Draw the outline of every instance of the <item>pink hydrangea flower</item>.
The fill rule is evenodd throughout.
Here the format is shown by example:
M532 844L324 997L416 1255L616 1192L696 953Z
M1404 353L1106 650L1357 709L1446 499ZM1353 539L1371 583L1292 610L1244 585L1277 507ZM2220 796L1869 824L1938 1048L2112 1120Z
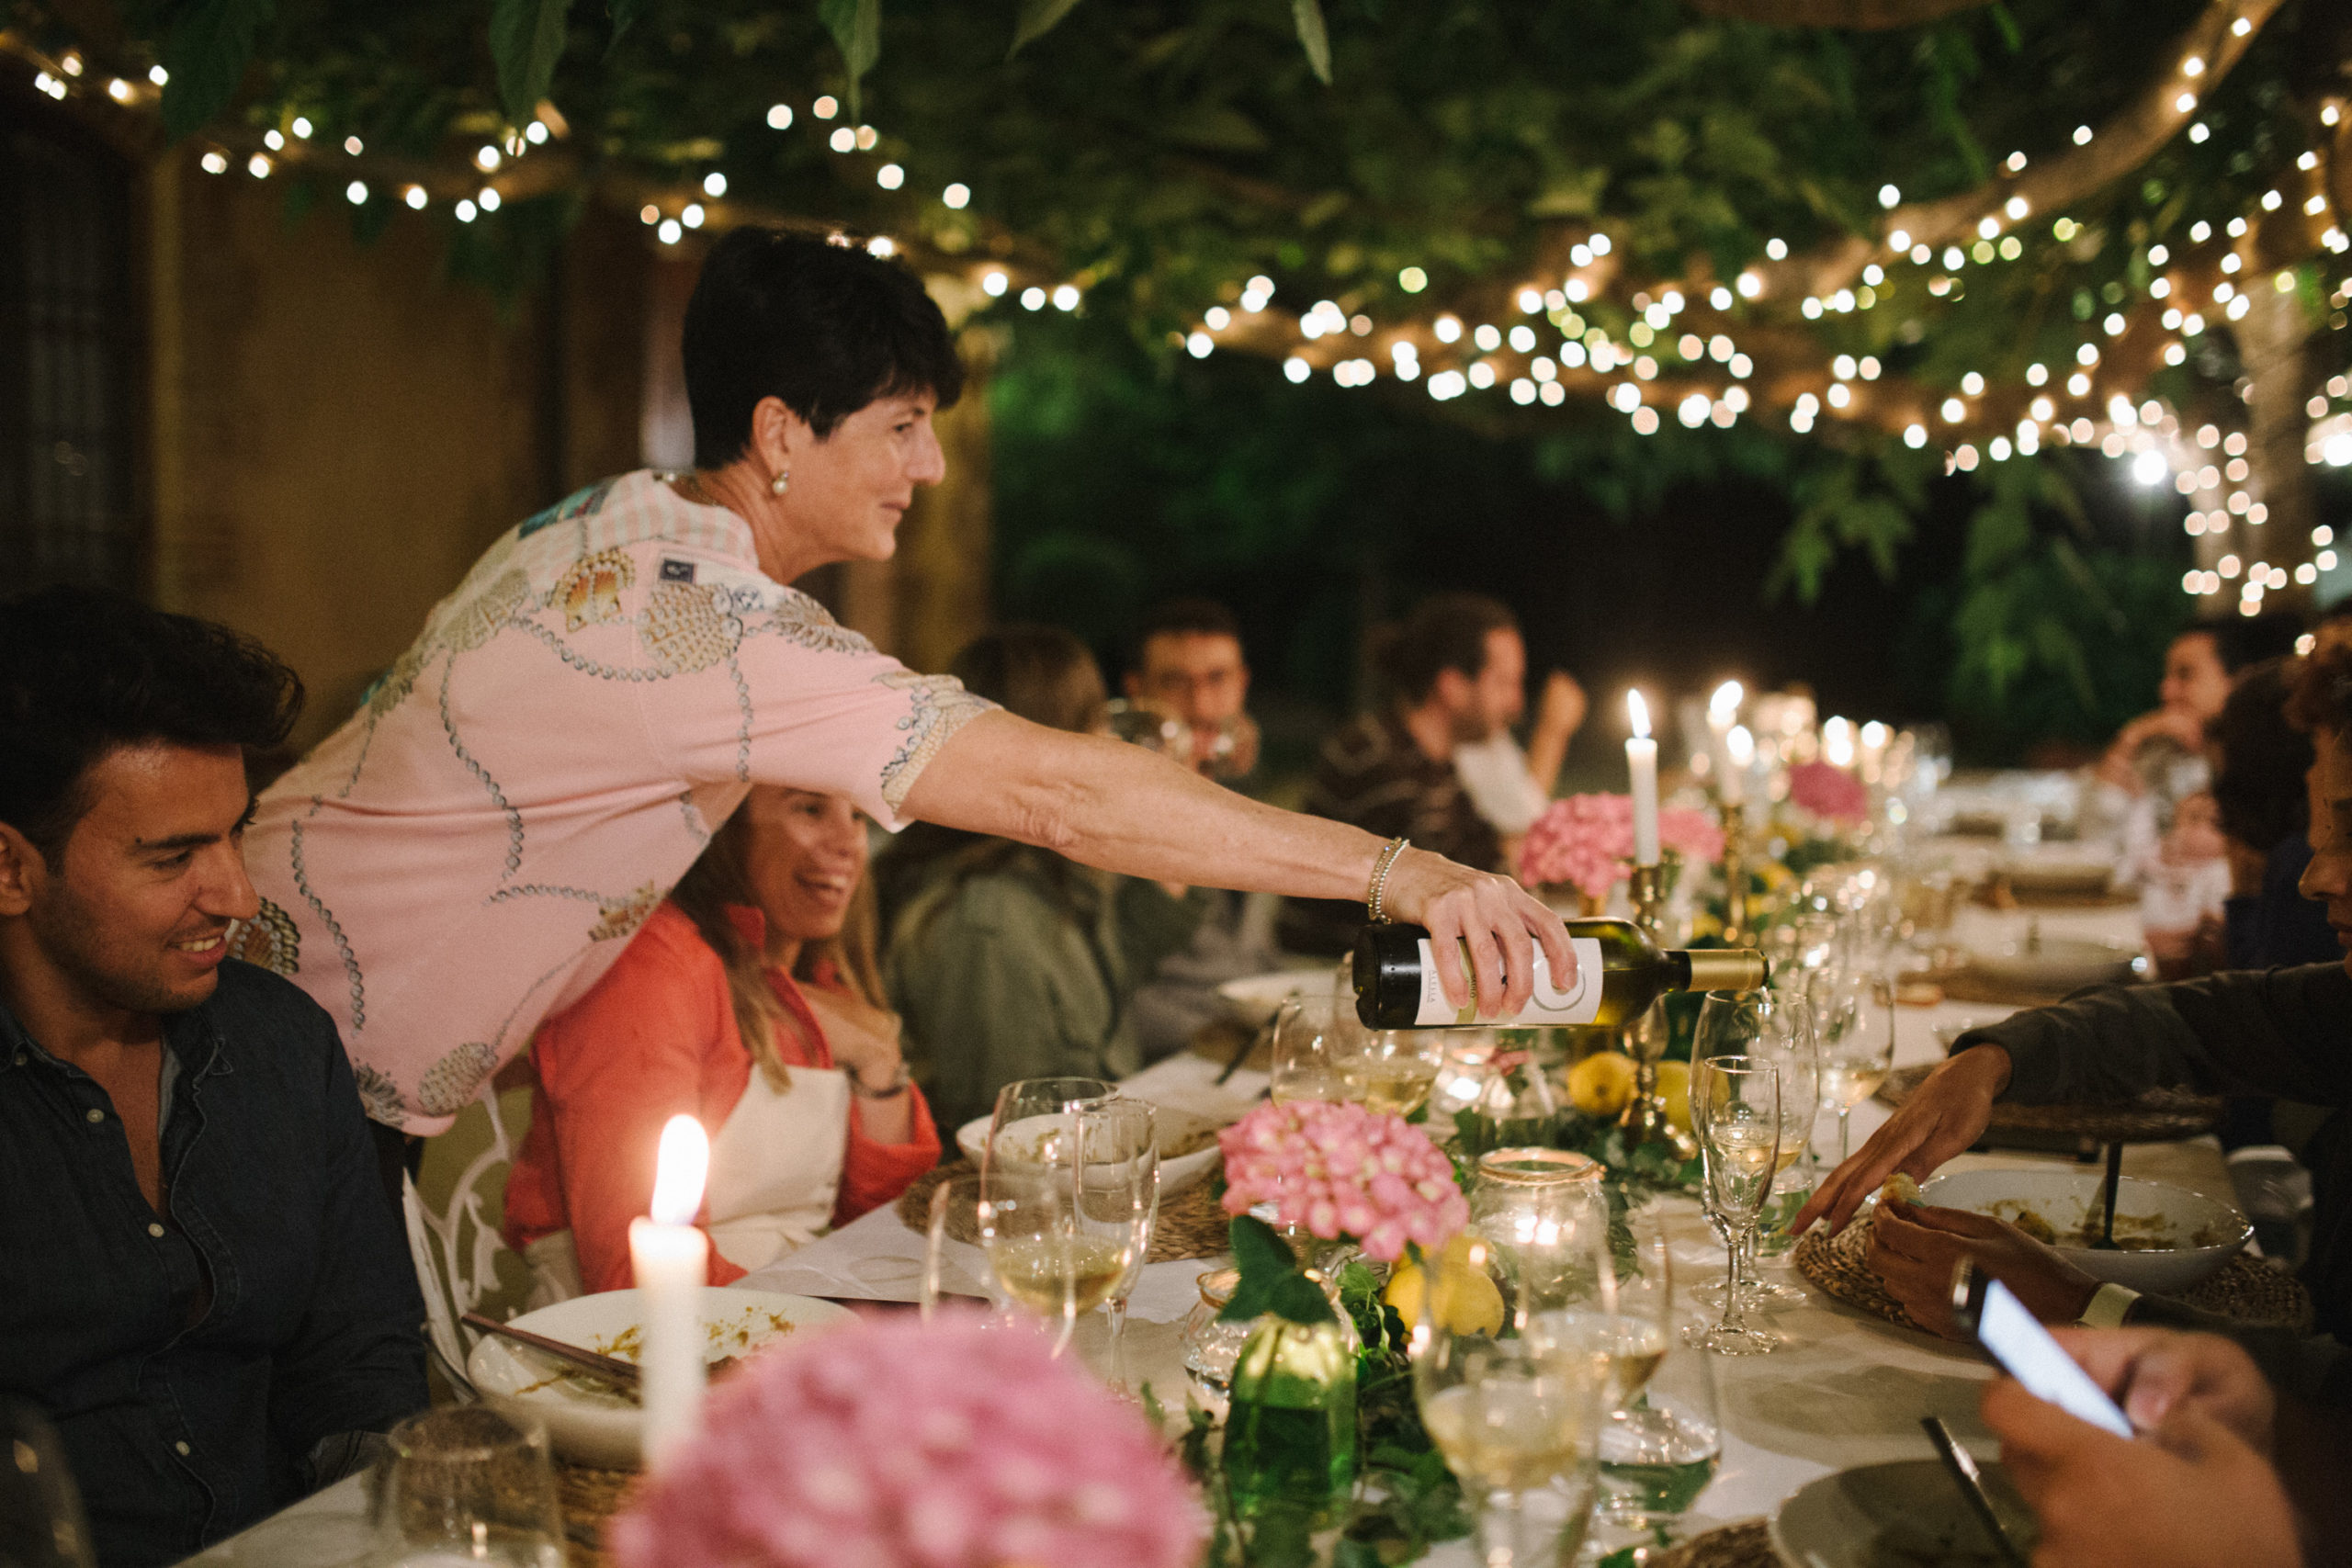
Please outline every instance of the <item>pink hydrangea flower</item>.
M1711 865L1721 859L1724 845L1723 830L1713 814L1702 808L1667 807L1659 811L1659 835L1662 848L1691 864Z
M1796 807L1827 821L1860 822L1868 816L1868 795L1864 785L1846 772L1826 762L1814 761L1795 765L1790 773L1789 799Z
M1047 1338L992 1327L978 1315L950 1314L928 1324L904 1317L792 1336L711 1390L699 1435L644 1482L630 1510L613 1520L608 1539L620 1568L1186 1568L1197 1560L1206 1523L1198 1501L1144 1417L1082 1372L1075 1358L1054 1360Z
M1606 898L1612 886L1627 874L1634 854L1633 807L1629 795L1590 794L1569 796L1552 803L1530 828L1520 850L1519 871L1522 882L1571 886L1593 899ZM1710 812L1690 807L1663 807L1659 814L1660 846L1692 863L1712 863L1722 857L1723 833Z
M1394 1262L1410 1241L1432 1252L1466 1225L1469 1212L1449 1160L1421 1130L1396 1117L1349 1103L1297 1101L1260 1106L1220 1134L1227 1186L1223 1206L1237 1216L1263 1201L1276 1204L1281 1221L1328 1240L1352 1239L1370 1258Z

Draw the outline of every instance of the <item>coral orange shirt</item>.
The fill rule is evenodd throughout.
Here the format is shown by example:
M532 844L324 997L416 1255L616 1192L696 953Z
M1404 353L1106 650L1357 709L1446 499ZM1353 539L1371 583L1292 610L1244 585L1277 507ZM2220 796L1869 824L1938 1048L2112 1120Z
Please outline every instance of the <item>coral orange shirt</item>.
M744 1094L754 1065L737 1026L721 961L684 913L665 900L590 993L541 1024L530 1051L537 1075L531 1124L507 1182L504 1235L514 1248L567 1227L573 1233L583 1284L592 1292L628 1288L632 1280L627 1233L630 1220L648 1212L659 1133L672 1114L691 1113L715 1136ZM865 1136L853 1099L832 1223L839 1225L892 1199L938 1161L942 1145L921 1091L912 1088L913 1137L903 1145L882 1144ZM771 969L769 979L800 1029L778 1031L778 1052L788 1068L831 1069L834 1060L815 1014L789 975ZM724 1285L744 1274L712 1247L708 1282ZM763 922L756 909L731 911L756 941Z

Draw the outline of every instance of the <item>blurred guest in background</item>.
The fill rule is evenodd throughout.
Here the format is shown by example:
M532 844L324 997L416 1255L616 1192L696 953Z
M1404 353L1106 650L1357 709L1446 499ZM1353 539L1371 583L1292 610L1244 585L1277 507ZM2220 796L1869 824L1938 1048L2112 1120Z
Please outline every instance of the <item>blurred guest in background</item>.
M2303 627L2301 619L2286 612L2270 612L2256 617L2234 617L2197 625L2175 637L2167 651L2157 708L2131 721L2117 734L2098 767L2099 781L2138 795L2164 786L2163 774L2172 762L2202 755L2206 724L2220 715L2237 673L2255 663L2292 654Z
M1169 601L1146 615L1138 633L1136 667L1124 678L1127 699L1170 713L1186 726L1192 740L1189 762L1205 776L1229 782L1246 777L1258 764L1260 732L1244 707L1250 682L1238 621L1227 607L1204 598ZM1189 944L1170 954L1130 1000L1136 1038L1145 1062L1159 1060L1185 1047L1207 1026L1227 1016L1227 1009L1216 987L1222 982L1271 969L1280 962L1272 931L1278 898L1195 887L1183 895L1200 908L1201 919Z
M2213 795L2232 867L2232 892L2225 909L2226 967L2247 968L2333 962L2341 952L2324 907L2301 896L2299 882L2312 855L2308 836L2313 750L2309 736L2288 720L2286 706L2301 665L2292 660L2272 660L2252 667L2240 676L2221 713L2207 727Z
M1478 812L1502 836L1507 861L1516 858L1518 841L1549 804L1568 749L1589 709L1584 689L1566 672L1555 670L1547 676L1527 750L1522 750L1508 725L1498 726L1486 739L1463 742L1454 749L1453 763Z
M1305 809L1387 838L1401 836L1464 864L1494 870L1504 863L1503 836L1480 812L1454 761L1458 747L1490 741L1516 720L1524 708L1525 649L1514 616L1503 604L1484 595L1448 592L1426 599L1375 645L1375 662L1387 696L1381 707L1352 721L1324 741ZM1281 930L1283 945L1304 952L1335 953L1348 950L1363 922L1355 904L1293 899L1285 906Z
M228 629L85 590L54 589L0 604L0 1393L31 1400L55 1426L82 1491L102 1568L139 1568L177 1561L372 1461L384 1429L426 1404L422 1301L395 1208L387 1201L352 1071L330 1018L295 987L256 965L281 935L266 924L243 860L249 754L282 742L302 702L293 671Z
M888 937L884 974L889 999L906 1021L908 1052L938 1114L950 1129L990 1111L1002 1084L1045 1076L1123 1077L1142 1066L1129 1006L1135 988L1167 955L1189 942L1203 915L1199 906L1150 881L1109 875L1040 847L919 823L903 833L876 864ZM1064 629L1014 625L982 637L959 653L950 668L966 688L1035 723L1056 730L1087 732L1102 724L1107 694L1098 665L1081 642Z
M754 791L587 997L543 1022L530 1049L537 1077L530 1127L506 1188L505 1237L533 1266L533 1306L631 1284L628 1222L648 1211L660 1131L673 1114L695 1115L713 1134L703 1224L712 1238L708 1282L724 1285L895 1197L939 1158L940 1141L900 1055L898 1020L881 1006L865 820L843 796L763 786Z

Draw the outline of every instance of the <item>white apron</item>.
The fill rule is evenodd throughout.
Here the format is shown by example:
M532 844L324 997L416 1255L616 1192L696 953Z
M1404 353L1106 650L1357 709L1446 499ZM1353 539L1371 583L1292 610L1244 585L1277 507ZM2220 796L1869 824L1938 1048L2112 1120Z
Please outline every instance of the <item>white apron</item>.
M847 1142L851 1092L845 1073L839 1068L789 1067L790 1088L780 1094L755 1063L740 1100L712 1142L707 1190L709 1233L721 1257L747 1271L755 1271L820 1235L830 1224L837 1198Z

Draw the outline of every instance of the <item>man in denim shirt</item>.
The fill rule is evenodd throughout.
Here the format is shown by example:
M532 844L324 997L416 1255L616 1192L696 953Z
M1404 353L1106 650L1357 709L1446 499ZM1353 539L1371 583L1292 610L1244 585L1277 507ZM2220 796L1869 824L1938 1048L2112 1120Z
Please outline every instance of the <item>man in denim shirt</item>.
M234 956L271 935L248 924L259 908L242 860L248 750L279 744L300 705L300 684L276 659L225 629L94 592L56 589L0 604L0 1393L32 1399L56 1424L85 1495L102 1568L144 1568L192 1553L365 1462L375 1433L426 1404L419 1293L342 1046L328 1016L293 985Z

